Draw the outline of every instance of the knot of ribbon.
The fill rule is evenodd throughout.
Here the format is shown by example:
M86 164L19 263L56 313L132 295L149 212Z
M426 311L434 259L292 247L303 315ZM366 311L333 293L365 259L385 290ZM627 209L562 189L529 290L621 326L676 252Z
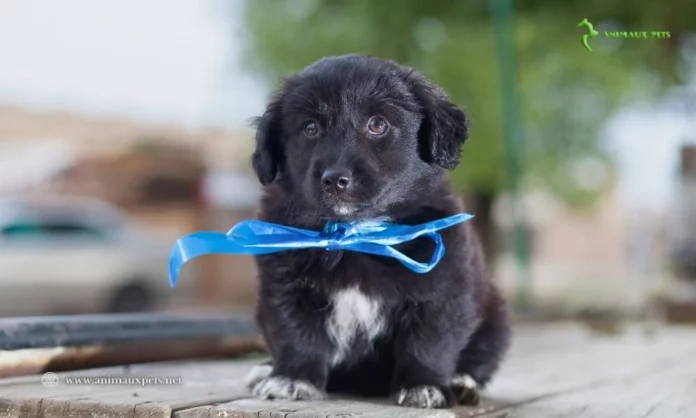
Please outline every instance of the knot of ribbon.
M328 251L347 250L394 258L412 271L418 273L426 273L433 269L445 254L445 248L438 231L469 220L474 216L465 212L455 215L417 225L404 225L380 221L357 221L349 222L329 221L322 231L309 230L256 220L247 220L237 223L228 233L214 232L198 232L181 237L175 243L171 252L169 262L169 282L171 287L175 286L181 269L186 262L198 257L211 254L260 255L284 251L314 248L322 248ZM434 241L435 248L429 262L425 263L415 261L392 247L422 236L426 236Z

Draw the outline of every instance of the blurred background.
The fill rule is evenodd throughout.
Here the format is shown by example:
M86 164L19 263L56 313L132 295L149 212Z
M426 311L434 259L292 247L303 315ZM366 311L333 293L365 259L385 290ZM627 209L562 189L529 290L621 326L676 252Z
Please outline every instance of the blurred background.
M359 52L389 58L414 66L446 89L473 121L461 167L452 173L452 181L484 238L492 278L508 295L519 315L607 317L659 317L677 321L696 320L696 1L536 0L511 2L503 0L422 1L410 0L155 0L143 1L47 0L0 0L0 316L71 313L177 310L248 310L254 305L255 268L251 257L204 257L186 266L177 289L167 287L167 257L176 237L198 230L226 230L239 220L253 217L260 188L248 165L254 137L248 121L263 112L264 102L281 77L299 70L322 56ZM605 31L670 31L669 39L606 38ZM580 43L586 30L575 26L586 17L600 34L590 39L591 52Z

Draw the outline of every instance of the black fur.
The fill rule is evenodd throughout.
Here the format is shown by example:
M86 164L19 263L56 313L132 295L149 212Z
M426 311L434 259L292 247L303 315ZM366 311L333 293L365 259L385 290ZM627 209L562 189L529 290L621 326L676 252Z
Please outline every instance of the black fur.
M449 382L457 374L467 373L482 387L491 379L510 342L505 304L495 288L486 280L481 246L469 223L441 231L447 254L429 274L416 274L389 258L350 252L318 250L291 251L257 257L260 279L257 319L274 362L273 375L310 383L320 389L371 395L395 394L404 389L425 386L438 387L446 399L445 407L456 403L457 394ZM352 220L385 217L402 224L416 224L463 212L459 201L451 195L445 170L458 166L461 148L467 137L467 118L440 88L410 69L389 61L357 55L325 58L286 80L258 121L257 145L252 164L265 190L261 203L260 219L319 231L329 219ZM333 308L331 298L337 291L356 286L364 294L379 301L386 322L382 333L371 342L358 332L344 361L332 366L331 362L335 346L325 327ZM330 168L350 174L350 186L340 196L322 187L321 175ZM397 247L416 260L428 261L434 245L426 238ZM390 128L382 138L367 133L366 127L370 116L384 116ZM302 130L307 120L315 120L319 130L315 137L307 137Z

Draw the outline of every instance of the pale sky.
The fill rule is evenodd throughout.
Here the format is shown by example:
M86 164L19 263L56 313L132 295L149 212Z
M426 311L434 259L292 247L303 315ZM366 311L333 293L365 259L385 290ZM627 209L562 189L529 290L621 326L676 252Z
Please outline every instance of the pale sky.
M259 83L242 71L238 55L239 43L232 34L241 33L240 22L223 21L222 6L238 9L243 4L241 0L59 0L0 0L0 101L52 108L58 107L99 114L117 114L149 119L175 120L188 125L198 125L211 123L232 125L242 123L261 111L265 94Z
M625 202L629 209L659 210L668 208L674 204L678 196L680 148L683 143L696 143L696 124L693 115L690 124L685 116L668 111L657 106L645 105L639 105L620 113L607 124L607 131L621 174L620 191L625 198Z
M261 83L242 69L240 54L242 32L241 18L224 21L221 15L222 5L239 11L244 0L0 0L0 103L47 108L65 109L90 114L115 115L152 120L171 121L190 126L216 124L239 126L262 111L266 93ZM674 198L679 143L687 138L687 123L682 116L644 106L623 112L608 127L622 173L621 190L630 208L660 209L669 206Z

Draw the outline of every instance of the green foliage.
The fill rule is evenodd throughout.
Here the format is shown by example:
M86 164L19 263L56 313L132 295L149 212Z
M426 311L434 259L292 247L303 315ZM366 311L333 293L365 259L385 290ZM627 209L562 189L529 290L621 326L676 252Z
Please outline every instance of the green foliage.
M451 174L458 191L498 194L507 187L499 85L494 29L488 9L489 0L447 1L393 0L297 0L293 1L251 0L247 3L246 20L249 31L247 57L250 66L274 83L281 76L298 71L322 56L352 53L364 53L395 60L415 67L446 89L454 101L465 109L472 121L471 138L465 146L462 165ZM524 185L544 188L574 206L590 205L603 189L582 187L571 168L584 159L611 162L601 140L600 129L603 122L625 101L658 92L663 80L673 81L677 54L659 50L658 40L627 43L618 46L604 43L599 37L593 38L594 53L587 52L580 43L582 31L574 26L586 16L597 25L606 17L610 17L635 30L660 30L667 27L659 21L665 15L654 11L669 8L645 1L632 5L617 0L560 2L548 0L520 2L515 15L515 39L520 115L523 127L524 159ZM612 180L608 175L604 187Z

